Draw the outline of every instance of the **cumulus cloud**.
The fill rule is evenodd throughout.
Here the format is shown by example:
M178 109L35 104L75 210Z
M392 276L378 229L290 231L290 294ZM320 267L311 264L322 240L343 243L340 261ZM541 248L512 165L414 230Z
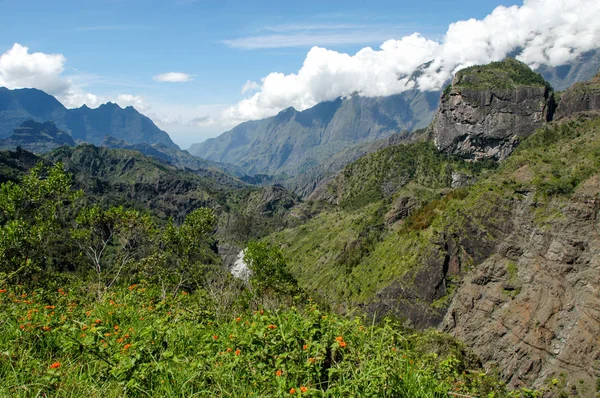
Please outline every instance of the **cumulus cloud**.
M482 20L471 19L452 23L440 41L431 40L417 33L395 40L385 41L377 50L367 47L352 55L315 47L309 51L298 73L286 74L275 72L268 75L261 80L259 91L222 112L223 119L239 121L264 118L273 115L290 105L302 111L320 102L355 93L370 97L391 95L414 89L426 91L439 90L452 76L455 72L465 67L501 60L510 54L515 54L518 59L535 68L542 64L557 66L567 63L584 52L600 47L600 2L596 0L525 0L521 6L500 6Z
M184 73L178 72L167 72L169 73L160 74L153 77L153 80L159 82L188 82L192 80L192 75Z
M65 56L61 54L47 54L39 52L30 53L28 47L15 43L11 49L0 55L0 86L4 86L10 89L25 88L36 88L44 91L54 96L69 109L86 105L94 109L105 102L112 101L123 107L132 106L142 112L148 109L148 105L143 97L129 94L119 94L115 96L101 96L86 92L83 88L75 84L69 79L63 76L66 60Z
M248 80L242 87L241 92L243 94L245 94L249 92L254 92L260 90L261 86L260 84L254 81L252 81Z
M60 76L64 69L64 65L66 58L61 54L30 53L28 48L17 43L15 43L12 48L0 56L0 85L11 89L15 88L32 87L38 88L52 94L64 94L70 87L70 83L65 79Z

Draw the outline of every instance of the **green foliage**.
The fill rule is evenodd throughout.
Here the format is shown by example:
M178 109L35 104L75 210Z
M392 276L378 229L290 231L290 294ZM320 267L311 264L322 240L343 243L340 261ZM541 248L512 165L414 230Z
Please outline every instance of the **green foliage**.
M481 172L482 167L494 167L489 164L482 165L469 163L439 153L431 142L421 142L421 143L393 146L366 156L347 166L343 171L342 175L332 183L332 190L340 192L342 207L348 209L356 209L393 195L410 182L431 188L438 188L448 187L452 180L452 171L458 171L471 175Z
M71 182L71 176L64 171L62 164L57 164L53 167L47 169L40 163L24 176L20 184L9 182L0 185L0 281L18 277L22 279L28 274L40 269L44 264L44 250L49 241L49 237L59 228L59 213L65 204L75 199L78 194L70 192Z
M459 71L455 78L455 88L465 88L477 90L486 89L513 89L517 86L534 86L551 88L550 86L541 75L532 71L526 64L511 58L507 58L506 60L485 65L468 67Z
M18 287L0 288L0 308L3 316L0 325L0 395L15 397L44 396L62 397L83 396L97 397L180 396L309 396L330 397L353 396L404 397L445 397L449 391L471 395L493 392L496 397L507 396L503 385L479 370L472 356L449 336L433 331L424 334L403 332L390 323L367 327L361 320L336 316L322 311L313 303L280 311L231 312L217 319L204 290L160 300L152 285L143 283L115 289L99 301L85 296L85 286L74 284L53 290L28 291Z
M106 289L111 287L117 280L124 269L134 260L138 259L149 250L149 246L155 243L156 227L149 215L144 215L136 210L127 210L122 207L112 207L104 211L100 206L96 205L91 207L85 207L81 209L75 220L75 225L71 232L71 236L82 252L88 259L97 277L98 284L97 288L99 296Z
M270 293L283 294L293 294L298 292L296 279L288 272L286 262L281 249L267 242L255 242L248 243L244 256L244 261L248 266L252 273L250 283L253 289L260 295L265 295Z

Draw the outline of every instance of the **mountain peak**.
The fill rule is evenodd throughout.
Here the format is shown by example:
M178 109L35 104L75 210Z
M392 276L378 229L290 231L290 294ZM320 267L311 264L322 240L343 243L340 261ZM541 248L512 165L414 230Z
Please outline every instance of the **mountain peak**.
M141 114L132 107L122 108L114 102L108 102L93 110L85 104L75 109L67 109L54 97L42 91L35 89L19 89L11 90L5 89L0 91L0 109L2 113L0 120L0 138L8 137L14 129L24 122L30 119L40 122L52 120L59 129L69 132L73 139L93 144L100 145L107 134L134 144L145 143L149 144L160 143L171 149L179 149L166 133L155 125L149 118Z
M106 103L99 106L101 107L98 108L104 108L115 109L124 110L116 103L114 103L109 101L109 102Z

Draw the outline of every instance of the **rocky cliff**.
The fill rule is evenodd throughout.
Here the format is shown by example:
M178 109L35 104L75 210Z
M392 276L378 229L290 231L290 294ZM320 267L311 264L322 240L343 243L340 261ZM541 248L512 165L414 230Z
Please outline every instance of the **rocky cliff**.
M556 114L556 119L567 117L575 113L600 109L600 72L595 77L588 81L584 82L578 82L564 92L561 96L559 105Z
M511 59L505 61L463 69L456 74L452 83L443 93L438 113L431 127L433 139L437 147L441 151L474 160L487 159L501 160L506 158L522 138L531 134L545 122L552 119L555 106L551 87L542 77L529 69L524 63Z

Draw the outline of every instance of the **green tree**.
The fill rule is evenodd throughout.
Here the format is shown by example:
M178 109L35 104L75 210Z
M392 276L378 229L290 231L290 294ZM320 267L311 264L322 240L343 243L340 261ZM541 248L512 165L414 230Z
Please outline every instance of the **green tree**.
M71 232L72 237L79 247L82 253L88 258L97 278L97 288L99 297L117 282L126 266L134 260L138 260L152 248L156 234L156 226L150 216L142 214L136 210L128 210L121 207L114 207L104 210L99 206L95 206L83 208L76 218L74 227Z
M267 242L250 242L245 250L244 261L248 266L252 273L250 279L250 283L253 289L257 294L263 296L274 295L289 295L298 293L298 288L296 279L287 270L287 265L282 250L278 247Z
M59 227L59 219L62 208L68 203L73 201L82 193L71 191L71 175L65 172L62 164L58 163L52 167L45 167L41 162L24 176L19 184L8 182L0 185L0 283L16 277L23 278L27 275L42 269L47 256L47 247L52 235Z
M209 249L216 223L216 217L212 208L199 208L188 214L183 223L177 227L171 220L162 234L162 248L164 253L158 255L157 262L165 265L160 269L155 269L155 275L161 286L163 298L165 298L168 290L172 291L173 295L177 294L179 290L184 284L197 282L197 278L203 271L203 263L214 262L214 253Z

